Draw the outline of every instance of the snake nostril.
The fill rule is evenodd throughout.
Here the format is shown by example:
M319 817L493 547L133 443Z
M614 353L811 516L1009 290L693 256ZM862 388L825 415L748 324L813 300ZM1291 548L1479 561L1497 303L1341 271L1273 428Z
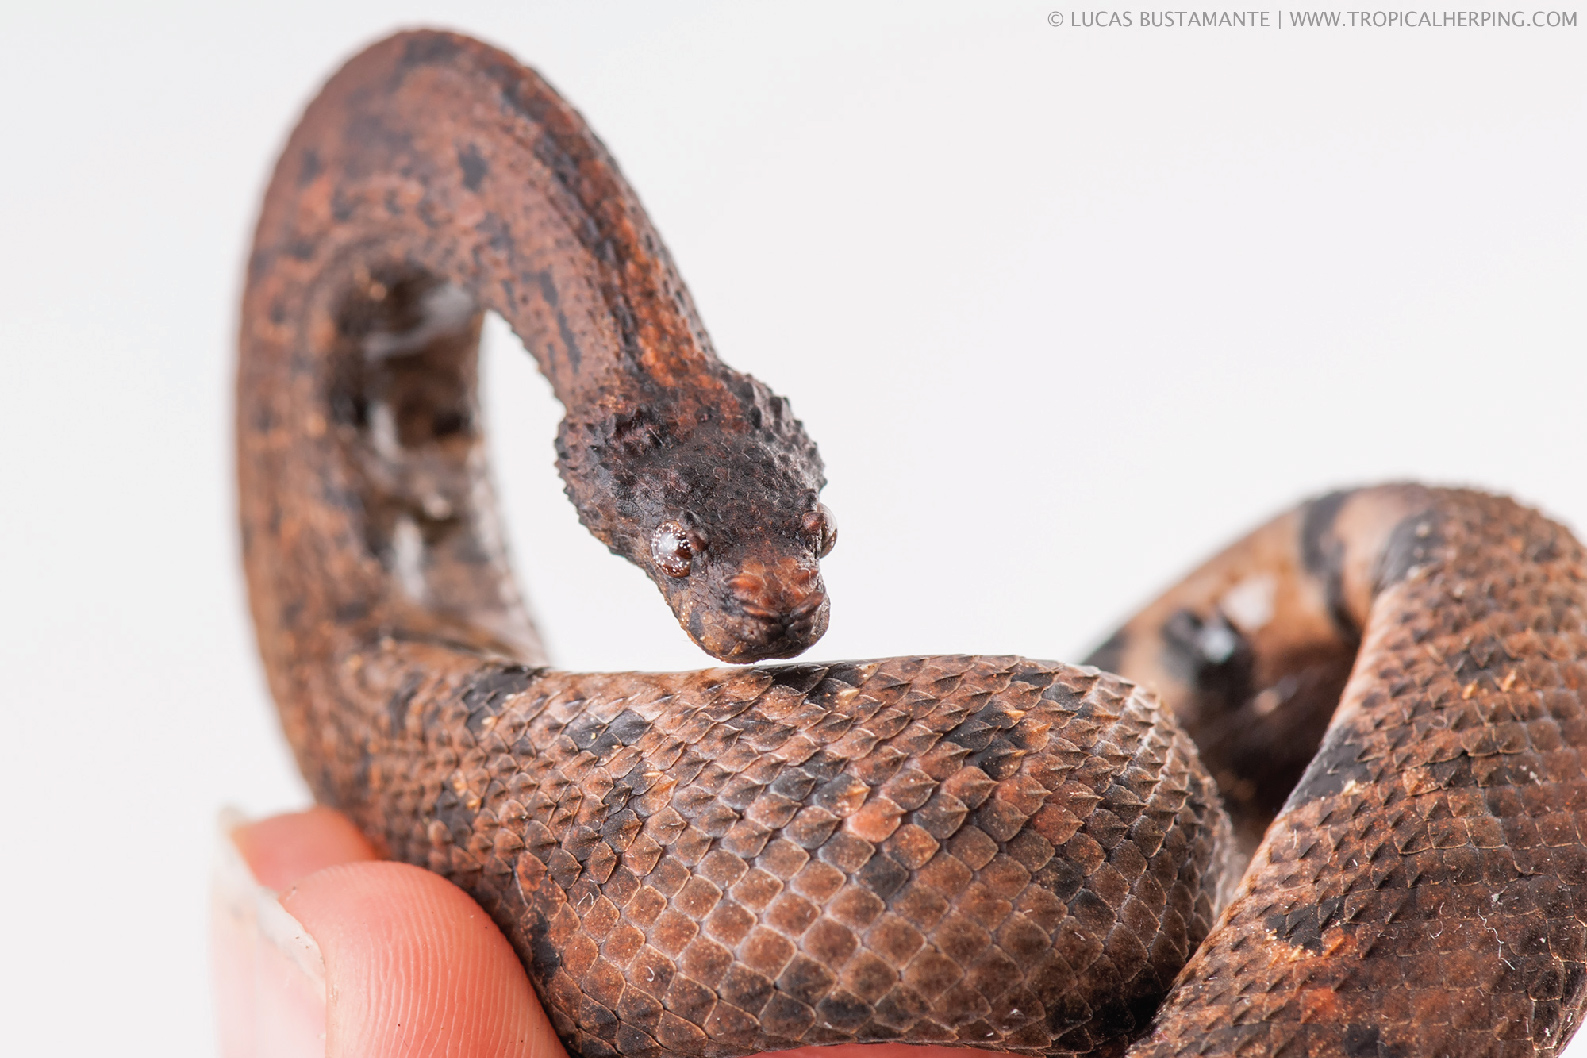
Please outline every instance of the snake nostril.
M779 620L781 616L778 611L747 602L740 602L741 609L746 615L759 620L770 622Z
M825 602L826 598L824 592L818 590L810 593L789 612L790 619L802 622L810 620Z

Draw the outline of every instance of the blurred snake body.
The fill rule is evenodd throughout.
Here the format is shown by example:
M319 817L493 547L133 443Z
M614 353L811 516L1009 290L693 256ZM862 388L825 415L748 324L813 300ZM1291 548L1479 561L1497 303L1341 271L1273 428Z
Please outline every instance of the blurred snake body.
M649 574L696 643L728 662L792 657L817 640L828 620L818 561L836 539L819 456L784 400L718 361L664 247L602 145L541 79L499 51L460 36L414 31L375 44L335 75L310 105L277 164L257 229L242 314L237 414L243 551L259 645L287 735L316 797L351 814L387 854L440 871L472 894L510 937L565 1044L577 1055L738 1055L809 1044L882 1041L963 1045L1029 1054L1552 1055L1578 1023L1587 984L1587 731L1583 551L1566 531L1528 508L1481 493L1397 485L1334 493L1283 515L1216 557L1125 625L1082 667L1010 657L927 657L710 669L682 674L574 673L551 669L509 573L483 454L474 357L483 312L499 312L523 340L566 409L556 449L568 494L591 533Z

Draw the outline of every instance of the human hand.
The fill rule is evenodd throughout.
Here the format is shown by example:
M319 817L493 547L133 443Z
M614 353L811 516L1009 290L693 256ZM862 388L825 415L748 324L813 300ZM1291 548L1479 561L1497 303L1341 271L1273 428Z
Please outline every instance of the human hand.
M510 945L486 915L465 893L439 876L413 866L383 861L347 818L329 809L315 809L228 828L219 853L212 890L212 953L223 1058L412 1058L417 1055L566 1057Z

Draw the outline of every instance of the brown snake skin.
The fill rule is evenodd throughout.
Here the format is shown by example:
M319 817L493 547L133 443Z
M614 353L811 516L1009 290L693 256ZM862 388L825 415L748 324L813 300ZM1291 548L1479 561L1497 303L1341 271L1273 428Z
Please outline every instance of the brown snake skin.
M439 871L471 893L510 937L569 1051L583 1055L729 1055L831 1042L945 1043L1031 1053L1410 1056L1555 1054L1579 1020L1587 984L1586 596L1582 550L1566 531L1523 506L1479 493L1397 485L1322 496L1265 526L1195 572L1107 641L1085 668L1006 657L924 657L651 674L577 674L550 670L509 574L484 460L474 357L483 310L500 312L523 339L566 407L558 462L584 524L655 579L692 638L728 661L793 656L821 636L828 609L816 562L834 540L819 457L783 400L717 361L683 286L633 194L580 118L528 69L468 38L418 31L380 42L341 69L310 106L274 171L248 269L238 383L239 474L245 561L259 643L287 735L318 799L347 811L388 854Z

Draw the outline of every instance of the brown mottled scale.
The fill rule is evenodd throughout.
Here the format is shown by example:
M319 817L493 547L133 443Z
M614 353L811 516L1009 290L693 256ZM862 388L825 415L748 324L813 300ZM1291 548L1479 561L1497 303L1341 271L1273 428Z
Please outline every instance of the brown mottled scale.
M565 102L508 56L460 36L418 31L375 44L326 84L282 153L260 220L243 309L238 398L239 471L245 558L259 645L290 742L317 797L350 813L389 854L442 872L480 900L517 949L563 1040L579 1055L739 1055L806 1044L897 1040L1046 1053L1522 1056L1555 1053L1578 1021L1587 988L1587 710L1587 600L1581 547L1561 528L1513 502L1476 493L1396 485L1326 496L1272 522L1196 571L1115 634L1090 660L1157 692L1095 669L1003 657L928 657L649 674L552 671L508 571L482 447L474 360L482 311L499 311L526 343L568 411L558 437L559 467L586 526L652 577L695 642L728 661L792 657L821 636L828 609L817 561L834 540L819 456L783 400L718 361L662 245L605 151Z

